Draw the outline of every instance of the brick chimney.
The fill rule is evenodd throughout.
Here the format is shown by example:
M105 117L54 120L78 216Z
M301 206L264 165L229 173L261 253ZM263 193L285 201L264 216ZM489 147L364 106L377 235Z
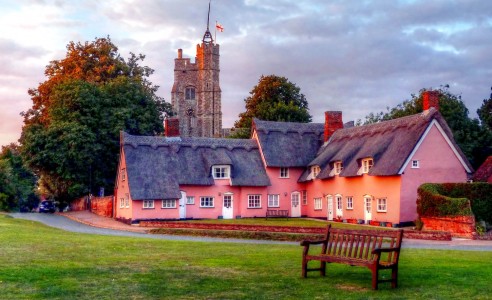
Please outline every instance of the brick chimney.
M165 129L165 136L168 137L178 137L180 136L179 129L179 119L177 118L166 118L164 123Z
M343 128L342 113L341 111L326 111L325 114L324 138L324 142L328 141L335 131Z
M439 110L439 91L425 91L423 94L423 111L429 110L432 106L433 107L437 110Z

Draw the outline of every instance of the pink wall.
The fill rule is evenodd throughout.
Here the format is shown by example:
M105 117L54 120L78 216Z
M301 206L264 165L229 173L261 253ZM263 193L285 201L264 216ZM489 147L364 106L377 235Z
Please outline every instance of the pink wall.
M121 149L119 166L118 173L118 177L116 181L115 195L114 202L114 209L115 211L114 218L130 219L135 218L131 215L133 214L132 209L132 205L133 205L129 189L128 176L126 170L126 163L125 158L124 151L125 150ZM125 198L126 194L128 194L130 199L129 203L129 207L120 208L120 202L121 198ZM122 172L126 173L124 175L125 179L123 180Z
M291 193L296 192L301 192L301 190L305 190L305 183L301 184L297 182L304 170L304 168L289 168L289 178L280 178L280 168L276 167L267 167L266 171L271 183L271 186L268 186L266 193L269 194L279 194L279 207L272 207L271 209L289 210L289 216L291 212ZM265 202L265 206L269 203Z
M401 204L402 208L400 218L401 222L409 221L413 221L417 218L416 203L418 187L424 183L466 182L467 178L467 172L454 153L451 148L435 125L432 125L432 127L423 141L411 159L419 161L419 168L412 168L412 160L406 167L402 175L401 200Z
M180 201L176 200L176 208L162 208L162 200L154 200L154 208L143 208L143 200L137 200L133 201L131 209L133 214L132 219L179 219L179 202Z
M334 217L337 217L336 200L336 195L342 195L342 219L364 219L364 195L372 195L372 220L390 222L395 223L399 223L400 206L399 202L400 196L400 176L371 176L364 174L365 175L354 177L342 177L336 176L332 179L322 180L316 179L307 186L308 202L305 212L308 216L326 218L328 214L326 195L333 195L333 205ZM387 212L381 212L377 211L377 198L387 198ZM314 210L314 198L322 197L322 210ZM351 196L353 200L353 209L347 209L347 196Z

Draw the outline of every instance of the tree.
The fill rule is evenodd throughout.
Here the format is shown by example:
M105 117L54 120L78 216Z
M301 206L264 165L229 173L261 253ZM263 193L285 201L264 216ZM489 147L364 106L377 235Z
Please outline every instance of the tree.
M478 115L482 125L488 127L489 130L492 130L492 92L489 99L484 99L482 105L477 111ZM491 89L492 91L492 86Z
M81 44L70 42L67 47L67 54L64 59L50 62L46 69L45 73L48 78L35 89L28 90L33 102L32 108L23 114L24 122L21 138L21 153L26 163L40 178L40 187L44 193L54 196L60 201L65 203L84 194L93 193L103 187L107 190L112 191L118 161L119 145L119 131L124 130L132 134L143 135L153 135L163 133L163 117L172 113L169 105L156 95L157 88L147 78L154 70L138 65L145 57L132 54L126 62L118 53L117 48L109 38L98 38L94 42Z
M35 193L36 183L37 179L33 173L25 167L19 152L18 145L11 144L7 146L3 146L0 155L0 210L9 210L18 209L24 211L30 210L37 206L39 200Z
M451 129L455 140L475 168L479 166L492 151L491 147L492 141L492 135L490 131L481 126L477 119L472 119L468 116L469 112L462 100L460 95L455 95L449 92L449 85L440 86L438 90L440 94L439 101L439 110ZM412 99L404 101L393 108L387 108L387 112L371 113L367 116L364 124L373 123L397 118L422 112L423 106L423 94L427 89L421 89L418 95L411 94Z
M244 100L246 104L246 111L239 114L239 120L235 122L234 129L241 129L232 137L239 138L248 138L252 124L252 118L255 117L262 120L275 121L310 122L312 117L309 113L308 103L304 95L300 92L300 88L293 83L289 82L287 78L274 75L264 76L262 75L257 85L252 90L249 97Z

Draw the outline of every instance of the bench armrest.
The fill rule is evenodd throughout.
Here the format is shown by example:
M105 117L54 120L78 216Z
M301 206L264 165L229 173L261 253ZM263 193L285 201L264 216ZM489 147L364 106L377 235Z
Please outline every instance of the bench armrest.
M300 245L303 246L315 245L319 244L323 244L327 242L327 240L313 240L315 241L309 240L305 240L301 241Z
M392 247L394 248L377 248L372 251L372 254L379 254L383 252L399 252L400 250L400 248Z

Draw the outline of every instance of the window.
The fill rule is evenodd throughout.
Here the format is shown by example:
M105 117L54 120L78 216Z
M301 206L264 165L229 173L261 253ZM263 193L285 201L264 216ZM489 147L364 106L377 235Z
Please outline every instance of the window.
M146 209L153 209L154 207L154 200L143 200L143 208Z
M314 198L314 210L321 210L322 208L322 198Z
M248 195L248 208L261 208L261 195Z
M342 162L340 161L334 163L334 175L339 175L343 169Z
M129 195L127 192L125 195L125 207L129 208L130 204L129 206Z
M307 205L307 192L306 190L302 190L301 192L302 196L302 201L303 205Z
M193 196L187 196L186 199L186 204L190 205L194 205L195 203L195 197Z
M206 196L204 197L200 197L200 207L214 207L214 198L210 196Z
M213 166L212 170L212 174L214 179L226 179L230 177L229 175L230 171L230 166L220 165L216 165L218 166Z
M281 167L280 170L280 178L289 178L289 168L285 167Z
M419 160L412 160L412 164L411 168L419 168Z
M224 195L223 200L223 206L227 208L231 208L232 206L232 195L230 194L228 195Z
M320 167L316 165L311 167L311 171L312 177L313 179L317 177L320 172Z
M162 203L162 208L176 208L176 200L174 199L170 200L163 200Z
M361 163L361 168L360 173L363 174L367 174L372 167L373 165L373 159L371 158L365 158L367 159L363 159Z
M347 196L346 200L347 202L346 209L349 210L353 209L353 197L351 196Z
M378 198L377 201L377 211L380 212L386 212L387 210L387 199L385 198Z
M120 208L124 208L125 206L125 202L124 198L120 198Z
M121 180L124 181L126 180L126 169L122 169L121 172Z
M195 98L195 88L193 87L187 87L185 90L185 99L188 100L194 100Z
M341 195L337 195L336 198L337 210L342 210L343 208L342 196Z
M277 194L269 194L268 197L268 207L279 207L279 195Z

